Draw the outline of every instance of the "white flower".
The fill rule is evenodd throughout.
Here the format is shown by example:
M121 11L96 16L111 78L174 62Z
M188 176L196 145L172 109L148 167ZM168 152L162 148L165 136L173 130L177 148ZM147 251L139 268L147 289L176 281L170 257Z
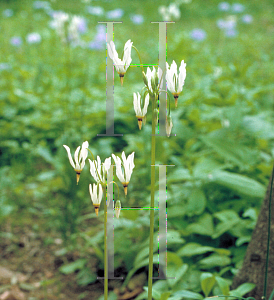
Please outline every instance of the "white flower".
M166 120L166 132L168 137L170 137L171 132L173 125L172 120L170 116L168 116Z
M145 116L147 112L147 108L149 104L149 94L146 95L145 100L144 106L142 110L141 107L141 96L138 91L137 95L136 93L133 93L133 102L134 108L136 115L137 119L138 117L138 123L140 131L142 126L142 121Z
M65 24L69 22L69 16L67 13L60 11L55 11L52 16L53 18L53 19L50 23L50 27L55 29L57 33L60 37L63 43L67 43L67 39L65 31Z
M29 44L40 43L41 41L41 37L39 33L34 32L29 34L28 34L26 38L26 39Z
M147 72L148 73L144 74L145 78L145 84L147 85L149 93L154 94L154 93L158 93L159 87L159 86L162 88L163 83L162 76L162 71L160 67L158 67L157 73L156 70L153 65L153 68L151 72L151 70L148 66L147 71ZM159 85L159 82L158 81L161 81Z
M169 90L173 95L175 99L175 105L177 108L177 103L179 95L182 91L184 83L186 76L186 65L182 59L181 64L179 70L179 77L177 74L177 65L173 59L172 65L171 63L170 69L168 63L166 63L166 74L167 86Z
M121 164L121 159L113 154L112 155L116 165L116 174L118 178L123 185L124 187L125 195L127 195L127 187L129 183L134 166L135 168L134 161L134 152L128 156L127 160L126 158L124 150L122 153L122 158L123 162L124 172L122 171Z
M159 6L158 11L162 16L165 22L166 21L170 21L174 17L175 19L179 19L181 15L180 9L176 3L171 3L168 7L164 6Z
M126 72L128 67L129 67L132 60L131 57L131 50L133 42L129 39L126 43L124 47L124 53L123 58L122 60L118 58L118 54L116 50L115 49L115 45L113 41L111 41L108 45L107 43L109 57L112 59L118 73L120 77L121 83L122 86L123 84L123 79L124 75Z
M87 29L86 21L83 17L77 16L73 16L68 27L69 37L70 40L76 44L80 44L80 33L84 33Z
M97 184L93 183L93 189L91 184L89 184L89 190L91 198L91 199L95 208L95 212L98 217L98 213L100 205L103 195L103 189L101 184ZM98 194L98 190L99 188L99 192Z
M90 172L93 177L97 183L104 183L106 179L105 178L106 175L111 165L111 157L105 159L105 161L102 166L101 164L101 160L99 156L97 156L97 161L91 161L89 158L90 166Z
M75 164L74 162L71 155L70 149L67 145L63 145L67 152L70 163L76 172L77 178L77 184L78 184L80 176L80 174L83 169L85 165L85 161L88 155L88 150L87 150L89 143L88 145L88 141L86 141L82 144L82 148L79 145L77 148L74 155ZM81 148L81 152L80 149L80 147ZM79 153L80 150L80 154Z

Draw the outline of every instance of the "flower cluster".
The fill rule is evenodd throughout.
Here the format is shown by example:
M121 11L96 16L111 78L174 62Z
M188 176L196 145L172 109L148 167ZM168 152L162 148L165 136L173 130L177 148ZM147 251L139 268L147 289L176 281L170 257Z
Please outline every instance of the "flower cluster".
M110 168L111 164L111 157L106 158L103 164L101 164L101 160L99 156L97 156L97 160L92 161L88 158L90 165L90 172L96 183L93 183L93 185L89 184L89 190L90 194L95 210L96 215L98 216L99 209L103 196L103 192L107 185L107 174ZM127 195L127 189L133 170L134 166L134 152L126 158L125 152L123 150L122 155L122 162L119 156L112 155L112 156L116 166L116 174L118 178L122 184L124 188L125 195ZM82 147L78 146L75 152L73 161L71 154L70 149L67 145L63 145L67 152L70 163L76 173L77 186L79 181L81 173L85 165L85 161L88 155L88 143L86 140L82 145ZM116 215L118 219L121 209L121 204L119 199L115 204Z

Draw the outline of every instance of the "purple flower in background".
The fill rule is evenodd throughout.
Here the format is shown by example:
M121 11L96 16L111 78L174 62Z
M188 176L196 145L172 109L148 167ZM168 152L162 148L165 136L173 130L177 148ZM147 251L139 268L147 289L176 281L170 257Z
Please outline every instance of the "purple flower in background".
M88 44L88 48L96 50L100 50L104 49L105 46L103 45L105 44L99 41L93 41Z
M226 2L221 2L220 4L219 2L218 9L221 11L228 11L230 8L230 4Z
M92 41L88 44L88 48L93 49L100 50L105 49L106 45L106 26L102 24L100 24L96 26L97 30L97 33L93 41Z
M239 3L236 3L232 5L232 11L236 13L240 13L244 11L245 8L244 5L243 5Z
M14 13L12 9L5 9L3 12L3 16L5 17L9 17L13 16Z
M226 37L234 37L238 35L238 31L234 28L230 29L226 29L224 32Z
M253 17L251 15L247 14L243 16L242 17L242 22L248 24L252 23L253 21Z
M13 37L10 39L10 44L14 46L18 46L17 47L21 46L22 42L22 41L21 37L17 36Z
M132 15L130 18L133 23L136 24L142 24L144 21L144 17L142 15L136 14L137 15Z
M26 39L29 44L40 43L41 41L41 37L39 33L37 33L33 32L33 33L28 34L26 38Z
M234 18L230 18L226 20L221 19L217 20L217 27L221 29L225 29L227 30L234 29L236 25L236 19Z
M93 15L100 16L104 14L104 9L102 7L98 6L88 6L87 9L88 13L92 14Z
M190 37L194 40L199 41L203 41L206 37L206 32L202 29L197 29L199 28L192 30L190 33Z
M107 18L112 19L117 19L122 17L124 13L124 11L123 10L118 8L119 9L117 9L107 12Z

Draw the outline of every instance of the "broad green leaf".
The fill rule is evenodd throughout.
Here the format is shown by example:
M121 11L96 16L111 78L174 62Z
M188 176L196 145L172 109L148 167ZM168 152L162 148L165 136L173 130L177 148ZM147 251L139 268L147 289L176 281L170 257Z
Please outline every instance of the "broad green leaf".
M182 266L177 266L173 264L169 264L169 261L167 264L167 277L173 277L173 279L171 279L167 278L168 283L170 287L172 287L181 279L188 269L188 265L186 264L180 265Z
M240 194L256 198L260 198L264 197L265 192L267 188L257 181L246 176L233 173L219 170L220 171L214 171L212 174L212 180L216 183L220 185L224 186L237 192Z
M216 278L217 283L221 290L224 296L225 295L229 295L229 286L228 282L224 279L218 276L214 277Z
M254 289L256 286L255 284L251 283L245 283L241 285L236 289L231 291L230 291L229 295L232 296L236 296L241 297L243 296Z
M188 243L177 251L177 254L181 256L193 256L203 254L205 253L214 251L214 248L209 246L201 246L200 244L196 243Z
M187 226L186 230L190 233L194 233L202 235L210 236L212 235L214 231L213 226L213 220L211 215L207 213L204 213L203 215L199 217L198 222L191 224L188 226Z
M212 289L216 281L214 275L210 273L202 273L201 276L201 286L202 290L206 297L208 296Z
M168 182L170 183L174 183L179 182L186 180L190 180L192 179L192 175L191 177L189 170L181 167L177 167L175 171L170 174L169 174L168 178Z
M59 271L64 274L70 274L75 272L75 271L83 268L87 262L87 260L85 259L79 259L74 262L64 265L59 268Z
M180 290L182 291L177 291L173 293L171 298L170 299L170 300L187 299L193 299L202 300L204 298L201 294L185 290ZM181 298L176 298L179 297Z
M160 300L168 300L169 296L170 296L171 292L165 292L161 294Z
M187 215L189 216L198 215L202 214L206 206L206 197L202 189L194 188L191 193L188 199L187 210Z
M231 263L231 259L228 257L224 255L220 255L215 253L199 261L199 265L201 269L210 269L214 267L223 267L228 265Z

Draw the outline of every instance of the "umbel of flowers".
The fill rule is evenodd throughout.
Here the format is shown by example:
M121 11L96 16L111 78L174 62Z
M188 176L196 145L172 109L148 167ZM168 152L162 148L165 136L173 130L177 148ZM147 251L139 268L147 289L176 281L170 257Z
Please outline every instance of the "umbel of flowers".
M144 71L139 53L131 40L128 40L124 46L123 59L121 60L118 56L114 42L107 43L109 57L113 60L113 63L120 77L121 85L123 85L123 79L132 60L131 57L131 49L133 48L137 51L141 64L143 78L145 85L141 93L133 93L133 103L134 109L138 122L139 129L141 130L143 122L145 123L147 110L150 100L155 102L153 106L154 107L153 111L154 117L157 121L155 124L158 123L158 109L157 101L163 85L162 71L158 66L157 70L153 67L152 71L148 66L146 74ZM179 69L179 73L177 70L177 65L174 59L170 66L166 62L166 75L167 87L175 99L175 108L178 104L178 98L181 93L182 92L186 76L186 65L182 59ZM171 117L170 104L170 99L168 94L169 102L169 109L166 121L166 132L168 137L170 136L173 125Z
M97 183L89 184L89 190L92 202L95 209L96 216L98 216L99 209L103 196L103 191L107 186L107 174L110 168L111 164L111 157L106 158L103 164L101 164L101 160L99 156L97 156L97 160L93 159L93 161L89 159L90 167L90 173L95 181ZM116 166L116 174L118 178L121 182L124 188L125 195L127 195L127 189L133 170L134 166L134 152L132 153L126 158L125 152L123 150L122 155L122 162L119 156L112 154L112 156ZM63 145L67 152L70 163L76 173L76 181L78 186L81 173L85 165L85 161L88 155L89 150L93 157L93 153L88 149L88 143L86 140L82 145L82 147L78 146L75 152L74 157L75 163L73 160L71 154L70 149L67 145ZM119 216L121 208L121 204L120 200L117 200L115 207L117 219ZM119 196L119 189L118 194Z

